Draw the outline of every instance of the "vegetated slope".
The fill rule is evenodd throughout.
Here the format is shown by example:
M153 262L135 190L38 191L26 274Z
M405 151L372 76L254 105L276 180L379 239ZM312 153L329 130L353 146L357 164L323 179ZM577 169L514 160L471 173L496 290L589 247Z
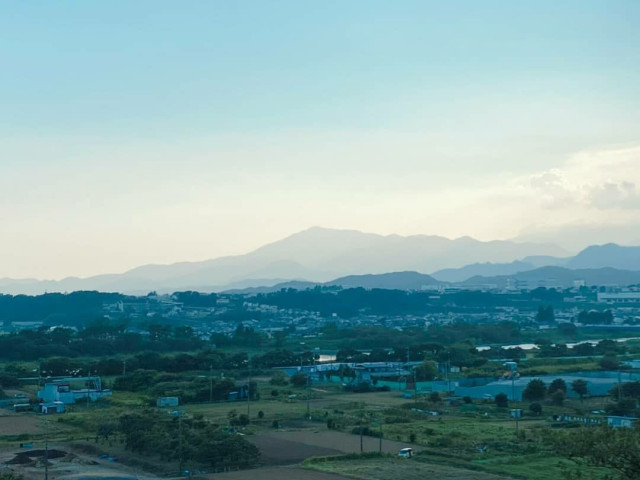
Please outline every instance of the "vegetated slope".
M583 250L573 257L556 257L543 255L527 256L521 260L508 263L477 263L458 268L450 268L433 272L432 276L442 281L461 282L474 277L492 277L518 274L544 267L564 267L571 270L582 269L598 269L608 267L621 270L640 270L640 247L627 247L614 244L608 244L600 246L591 246Z
M640 271L633 271L610 268L580 269L573 270L561 267L544 267L532 270L511 275L497 276L491 277L477 276L468 279L461 284L493 284L499 287L505 287L509 284L514 285L518 282L526 282L530 286L536 282L541 286L558 286L568 287L573 286L575 281L583 281L588 285L630 285L640 283Z
M432 277L438 280L446 282L460 282L475 276L490 276L509 275L525 271L532 270L536 268L534 264L522 261L515 261L510 263L477 263L465 266L457 269L451 268L439 270L431 274Z
M325 283L325 285L334 286L341 286L347 288L360 287L370 289L376 288L385 289L414 290L419 290L431 285L436 285L441 282L430 276L416 272L409 271L407 272L396 272L380 274L353 275L339 278Z
M636 246L622 246L611 243L603 245L588 247L567 262L566 267L576 269L590 269L608 267L624 270L640 270L640 247Z

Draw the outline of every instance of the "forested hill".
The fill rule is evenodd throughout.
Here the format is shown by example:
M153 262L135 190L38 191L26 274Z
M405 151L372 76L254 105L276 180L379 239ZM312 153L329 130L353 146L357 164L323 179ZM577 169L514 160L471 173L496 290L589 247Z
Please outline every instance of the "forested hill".
M103 305L116 302L128 298L118 293L105 293L90 291L80 291L67 294L54 293L35 296L19 295L0 295L0 322L44 322L52 324L63 323L68 325L81 324L86 324L89 319L103 316Z
M108 293L92 291L78 291L66 294L52 293L34 296L20 295L0 295L0 322L6 325L13 322L42 322L48 325L58 325L83 326L98 318L104 317L109 305L115 305L119 302L124 302L130 305L158 302L158 297L152 294L145 296L130 296L117 293ZM216 294L201 294L197 292L188 291L175 293L169 297L163 297L189 307L215 307L218 298Z

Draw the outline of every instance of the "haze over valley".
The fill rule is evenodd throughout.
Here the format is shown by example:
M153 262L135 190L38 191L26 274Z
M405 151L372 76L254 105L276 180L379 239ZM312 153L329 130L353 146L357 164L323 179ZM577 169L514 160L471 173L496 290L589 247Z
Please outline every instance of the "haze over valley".
M268 287L294 280L330 284L343 276L413 271L431 275L436 282L464 282L473 277L480 283L493 283L497 279L491 277L511 275L551 266L569 270L612 268L618 270L640 271L640 247L625 247L613 244L589 247L573 256L557 245L528 242L504 241L483 242L467 237L452 240L438 236L417 235L405 237L397 235L385 236L349 230L339 230L314 227L259 248L244 255L224 257L198 262L185 262L168 265L144 265L119 274L113 273L84 278L65 278L60 281L0 278L0 292L14 294L40 294L46 292L68 292L78 290L94 290L141 294L151 291L170 293L177 290L219 291L252 287ZM592 285L598 274L596 270L583 279ZM418 290L421 283L413 281L407 284ZM558 277L538 272L541 279ZM584 275L577 273L569 281L580 280ZM610 275L606 283L610 283L617 277ZM571 275L565 271L565 284Z

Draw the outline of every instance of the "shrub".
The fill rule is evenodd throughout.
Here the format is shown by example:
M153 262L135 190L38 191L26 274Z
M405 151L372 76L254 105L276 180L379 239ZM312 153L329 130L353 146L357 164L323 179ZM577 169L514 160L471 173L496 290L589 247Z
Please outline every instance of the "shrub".
M539 416L542 412L542 407L540 403L535 402L530 404L529 409L534 415Z
M547 392L547 388L544 382L540 379L532 379L527 385L524 390L522 395L524 400L536 401L543 400L545 397Z
M301 372L293 375L290 379L291 384L296 387L303 387L307 385L308 378L306 374Z
M495 396L495 402L496 406L500 408L504 408L508 407L508 398L506 394L504 393L500 393Z

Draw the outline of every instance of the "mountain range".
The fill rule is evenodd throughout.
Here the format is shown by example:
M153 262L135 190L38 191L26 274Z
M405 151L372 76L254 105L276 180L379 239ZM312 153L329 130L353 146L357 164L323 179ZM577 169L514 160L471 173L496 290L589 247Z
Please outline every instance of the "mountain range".
M442 282L462 282L473 277L485 277L506 276L533 270L542 267L563 267L570 270L595 269L607 268L636 271L640 269L640 247L621 246L614 244L607 244L599 246L589 246L574 256L568 257L539 256L530 256L508 263L477 263L458 268L443 269L432 273L433 277Z
M544 266L559 266L571 269L582 269L607 267L640 270L640 247L623 247L613 244L589 247L573 257L555 244L506 241L481 241L468 237L449 239L438 236L417 235L411 236L389 235L385 236L349 230L338 230L315 227L266 245L244 255L222 257L198 262L184 262L167 265L146 265L118 274L107 274L84 278L71 277L60 280L0 279L0 292L14 294L39 294L45 292L85 290L115 291L134 294L143 294L153 290L164 292L183 290L216 291L262 286L268 287L293 280L303 280L315 283L335 284L337 277L347 287L350 275L384 274L390 272L405 272L404 278L371 276L366 283L372 286L392 283L401 288L426 282L461 282L473 277L492 277L532 270ZM429 279L417 276L417 272L434 272ZM365 281L361 277L356 283Z

